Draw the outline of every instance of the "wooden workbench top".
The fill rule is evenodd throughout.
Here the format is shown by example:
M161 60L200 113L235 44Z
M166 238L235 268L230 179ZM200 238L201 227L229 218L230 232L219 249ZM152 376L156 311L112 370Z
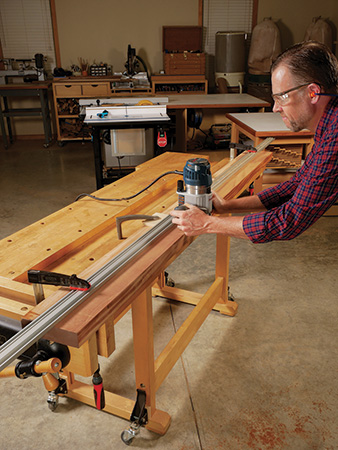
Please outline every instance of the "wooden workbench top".
M57 77L53 78L53 83L59 83L72 82L70 83L79 82L83 82L81 83L88 81L88 82L99 81L113 81L120 80L122 76L118 75L94 76L85 76L79 75L79 76Z
M49 89L51 85L51 81L35 81L31 82L21 83L16 83L0 84L0 90L28 90L45 89Z
M207 95L193 94L189 95L185 94L168 95L169 101L168 106L167 104L168 109L203 108L236 108L255 107L262 108L269 107L270 103L245 93L241 94L233 93L227 94L205 94Z
M169 213L177 203L176 185L179 175L171 174L162 178L145 192L132 200L117 202L101 202L85 197L53 214L0 241L0 313L6 314L6 299L11 305L16 302L19 306L16 312L12 310L12 316L24 316L24 322L31 321L65 295L68 291L64 289L51 287L47 291L49 296L41 303L33 308L27 298L29 286L27 280L27 270L32 269L40 269L68 274L76 273L79 277L86 278L96 272L127 245L147 230L140 221L125 222L122 234L128 238L124 241L118 241L115 222L117 216L132 214L144 214ZM193 238L188 238L174 226L116 276L102 287L90 298L47 334L48 338L75 347L79 346L109 318L118 316L130 303L135 296L153 283L158 275L192 242ZM182 170L187 160L197 155L178 153L166 153L139 166L135 172L97 191L95 195L107 198L119 198L135 194L162 173L172 170ZM261 174L271 157L269 152L261 152L255 156L252 162L239 173L235 173L217 192L224 197L235 197ZM218 176L227 166L227 161L224 160L211 166L213 175ZM26 315L19 309L23 306L29 311Z
M258 113L227 113L226 117L237 125L242 127L256 136L265 136L263 137L272 136L307 136L312 137L313 133L308 130L304 130L297 132L291 131L285 124L280 114L270 112Z

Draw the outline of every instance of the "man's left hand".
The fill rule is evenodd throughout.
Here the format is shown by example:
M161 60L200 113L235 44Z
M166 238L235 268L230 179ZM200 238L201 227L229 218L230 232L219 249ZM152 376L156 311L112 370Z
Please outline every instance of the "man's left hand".
M197 207L189 204L184 205L188 208L185 210L174 210L169 213L173 218L172 222L177 225L180 230L184 232L188 236L195 236L207 233L207 228L209 224L210 220L210 216L205 213Z

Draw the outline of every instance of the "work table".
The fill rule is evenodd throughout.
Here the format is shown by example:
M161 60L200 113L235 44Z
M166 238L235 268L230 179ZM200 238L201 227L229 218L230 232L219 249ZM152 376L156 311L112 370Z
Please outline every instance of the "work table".
M147 429L163 435L168 429L171 420L169 414L156 408L156 392L212 309L231 316L236 315L237 303L228 299L229 237L221 235L217 236L215 280L204 295L168 286L165 281L164 270L195 238L186 236L170 222L170 227L159 237L149 244L103 285L88 291L89 297L79 306L46 332L44 338L69 346L70 362L60 373L60 380L66 380L67 390L58 393L94 406L93 387L76 379L75 375L89 377L98 369L98 356L112 357L115 349L114 326L130 307L132 310L136 389L145 393L148 416ZM53 214L0 241L0 314L32 325L56 304L67 296L68 289L56 287L45 289L46 299L36 305L32 287L27 281L27 269L37 269L69 274L76 273L78 277L86 279L99 271L147 232L146 227L139 221L126 222L123 227L124 240L119 240L116 231L116 217L133 214L167 214L177 205L176 182L180 175L168 174L140 195L132 199L118 202L99 201L85 197ZM271 156L268 151L255 154L244 153L230 163L225 160L212 164L212 175L218 180L222 180L215 191L224 198L232 198L237 196L261 175ZM135 194L165 171L182 170L188 158L184 153L166 153L139 166L135 172L95 192L96 197L119 198ZM196 306L156 359L154 358L152 296L160 296L186 302ZM134 406L134 401L105 390L105 411L129 420Z

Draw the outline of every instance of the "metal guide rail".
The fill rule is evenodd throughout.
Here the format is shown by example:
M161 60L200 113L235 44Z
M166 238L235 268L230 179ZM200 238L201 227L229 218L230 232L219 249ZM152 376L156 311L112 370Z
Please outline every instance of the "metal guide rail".
M158 238L172 226L172 217L169 215L163 219L143 235L131 244L100 269L88 278L91 288L87 291L73 291L67 294L61 299L38 317L32 321L0 347L0 371L2 370L12 362L33 344L41 338L58 323L78 306L88 298L92 296L96 291L121 270L133 259L146 249L153 241ZM254 157L256 153L265 149L275 138L267 138L256 148L257 152L248 153L244 155L236 161L222 174L215 179L212 185L212 189L216 190L228 179L242 168Z

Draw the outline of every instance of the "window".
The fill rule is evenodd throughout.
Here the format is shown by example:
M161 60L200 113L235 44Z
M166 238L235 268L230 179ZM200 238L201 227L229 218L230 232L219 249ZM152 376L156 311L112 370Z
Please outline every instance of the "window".
M55 66L55 56L52 25L49 0L0 0L0 35L3 57L5 59L33 59L35 54L40 53L47 57L47 61L44 65L46 70L51 73Z
M249 36L252 31L252 24L254 0L204 0L203 7L204 46L204 50L207 54L206 75L211 85L214 85L214 68L215 46L215 37L217 32L222 31L238 31L248 33Z

